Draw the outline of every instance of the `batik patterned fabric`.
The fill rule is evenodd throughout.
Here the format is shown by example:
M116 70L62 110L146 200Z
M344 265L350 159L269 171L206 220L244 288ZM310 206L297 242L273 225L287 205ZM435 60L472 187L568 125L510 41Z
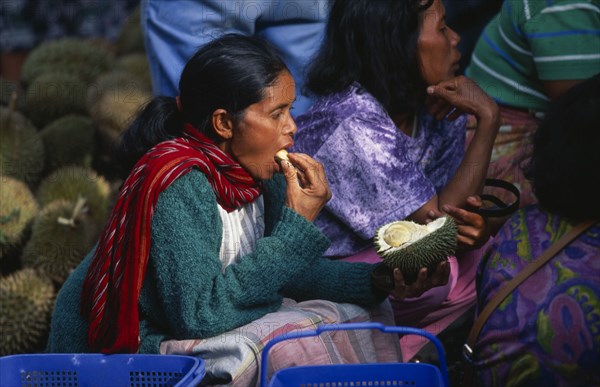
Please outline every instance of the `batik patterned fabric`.
M298 130L293 151L307 153L324 165L333 196L314 223L333 241L326 254L330 256L349 256L371 246L373 236L378 228L385 223L405 218L423 205L447 184L456 171L464 155L466 117L461 117L453 122L438 121L426 114L420 114L414 136L408 136L398 129L382 105L357 82L344 91L320 98L310 110L296 119Z
M597 223L572 242L549 262L512 292L492 314L484 326L475 347L478 386L563 386L600 385L600 223ZM478 311L482 309L504 283L510 280L529 263L572 228L573 224L560 217L552 215L535 206L530 206L516 213L499 232L480 266L478 276Z

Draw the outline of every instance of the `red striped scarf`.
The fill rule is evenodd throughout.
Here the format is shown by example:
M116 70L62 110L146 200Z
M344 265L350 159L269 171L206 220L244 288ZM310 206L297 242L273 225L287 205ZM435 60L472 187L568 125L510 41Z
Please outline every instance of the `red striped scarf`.
M136 353L139 346L139 326L138 301L149 256L152 215L158 200L159 194L175 180L196 167L206 175L215 193L218 202L226 211L231 211L255 200L261 193L260 186L233 158L222 151L210 140L190 125L186 125L183 136L178 138L160 143L145 154L134 167L123 185L117 202L102 234L83 285L81 305L82 314L89 321L88 342L93 352L112 353Z

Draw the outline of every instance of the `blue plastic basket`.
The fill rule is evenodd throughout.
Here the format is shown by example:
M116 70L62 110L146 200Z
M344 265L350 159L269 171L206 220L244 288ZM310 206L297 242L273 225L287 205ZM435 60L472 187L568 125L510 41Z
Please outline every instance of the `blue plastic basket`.
M449 386L449 380L443 345L435 336L426 331L408 327L392 327L377 323L348 323L350 324L322 325L314 330L290 332L276 337L267 343L264 348L261 361L261 386L280 387L300 386L305 387L347 387L380 386ZM275 345L285 340L316 336L325 331L340 330L356 330L359 329L377 329L385 333L410 334L416 334L427 338L433 342L437 350L440 364L439 368L431 364L421 363L389 363L300 366L277 370L269 382L266 370L268 366L268 352Z
M194 386L201 381L205 373L204 360L193 356L164 355L116 354L112 355L94 354L26 354L5 356L0 358L0 386L5 387L107 387L134 386L139 387Z

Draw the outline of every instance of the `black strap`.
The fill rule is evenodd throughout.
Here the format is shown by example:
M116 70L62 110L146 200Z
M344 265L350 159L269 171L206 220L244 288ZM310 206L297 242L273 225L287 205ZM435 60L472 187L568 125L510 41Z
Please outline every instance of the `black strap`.
M515 196L515 200L511 203L507 204L497 197L491 194L481 194L480 196L483 201L488 201L494 204L494 206L475 209L473 211L484 217L506 217L519 209L520 201L520 192L518 188L512 184L504 180L487 178L485 181L485 186L501 188L511 192Z

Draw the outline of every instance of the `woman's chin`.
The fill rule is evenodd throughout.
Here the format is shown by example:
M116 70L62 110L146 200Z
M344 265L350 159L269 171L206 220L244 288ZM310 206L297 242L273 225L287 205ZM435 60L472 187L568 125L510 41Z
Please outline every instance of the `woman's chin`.
M276 174L279 173L283 173L283 171L280 166L276 163L275 162L271 164L270 164L263 169L260 174L260 177L256 177L257 180L267 180L271 178Z

